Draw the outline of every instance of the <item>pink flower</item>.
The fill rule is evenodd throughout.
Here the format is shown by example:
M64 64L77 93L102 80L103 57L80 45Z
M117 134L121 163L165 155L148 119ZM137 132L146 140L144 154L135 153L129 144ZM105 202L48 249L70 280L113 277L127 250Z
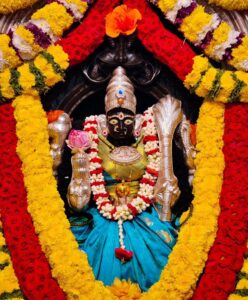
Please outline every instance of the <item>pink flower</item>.
M69 148L73 150L74 149L86 150L86 149L90 147L91 141L91 140L88 133L85 131L72 129L70 132L68 139L66 142Z

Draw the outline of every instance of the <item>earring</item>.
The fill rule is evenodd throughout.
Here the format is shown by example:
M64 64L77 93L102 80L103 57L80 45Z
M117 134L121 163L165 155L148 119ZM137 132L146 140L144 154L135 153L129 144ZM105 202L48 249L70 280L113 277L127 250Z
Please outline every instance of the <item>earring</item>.
M142 127L143 117L141 114L137 114L135 117L135 122L134 132L133 134L135 138L136 136L136 138L140 136L141 134Z
M107 136L109 131L108 130L107 124L106 117L105 115L99 115L97 119L98 125L98 131L105 137Z

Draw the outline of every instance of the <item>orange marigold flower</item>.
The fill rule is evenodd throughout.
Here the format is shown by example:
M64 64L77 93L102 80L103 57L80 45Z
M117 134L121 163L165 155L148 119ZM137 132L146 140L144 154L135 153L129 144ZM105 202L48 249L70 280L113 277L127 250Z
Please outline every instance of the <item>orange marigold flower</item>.
M136 30L137 26L137 22L142 19L142 17L140 13L137 9L130 9L125 5L121 5L116 7L113 11L106 16L106 34L110 37L115 38L119 36L121 34L126 35L130 35Z
M59 117L60 115L64 113L64 111L60 110L55 110L47 112L47 116L48 122L49 123L56 121Z

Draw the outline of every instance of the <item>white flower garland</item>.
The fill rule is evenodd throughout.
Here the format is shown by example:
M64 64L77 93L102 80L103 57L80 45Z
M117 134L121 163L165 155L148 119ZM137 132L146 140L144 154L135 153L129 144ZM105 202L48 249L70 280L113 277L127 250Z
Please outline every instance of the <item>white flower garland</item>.
M103 170L101 166L101 159L98 153L98 146L99 140L97 132L98 124L97 116L93 116L86 118L84 129L86 131L90 134L92 142L89 149L90 171L90 179L91 187L98 210L105 218L118 221L119 229L119 235L120 245L122 249L126 249L123 240L123 230L122 226L124 221L133 219L138 214L147 209L153 201L154 195L154 190L160 167L160 156L159 143L154 122L152 107L144 113L142 126L144 137L144 147L148 160L145 172L139 184L139 190L136 197L128 204L114 205L110 199L105 187L105 183L103 174Z
M159 142L157 136L153 117L152 108L149 108L144 114L143 118L144 118L142 127L144 134L144 147L148 160L148 164L145 173L140 182L138 195L130 203L116 206L109 200L107 192L105 188L105 183L103 174L103 170L101 166L101 159L98 154L98 146L99 140L97 132L98 122L96 116L92 116L86 119L84 130L90 133L92 141L90 149L90 179L92 191L99 211L105 218L115 220L117 221L122 220L122 221L131 220L138 214L145 210L152 202L154 195L154 188L158 175L160 164Z

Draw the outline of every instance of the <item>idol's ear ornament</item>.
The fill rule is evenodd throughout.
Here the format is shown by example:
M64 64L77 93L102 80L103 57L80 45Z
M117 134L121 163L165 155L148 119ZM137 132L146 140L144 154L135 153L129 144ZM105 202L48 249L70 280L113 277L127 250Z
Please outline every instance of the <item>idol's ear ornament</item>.
M137 114L135 117L135 121L134 132L133 134L135 138L136 136L136 138L140 136L141 134L143 120L143 116L141 114Z
M97 117L98 127L98 133L104 135L102 136L107 137L108 133L108 131L107 120L106 115L102 115L104 114L100 115Z

